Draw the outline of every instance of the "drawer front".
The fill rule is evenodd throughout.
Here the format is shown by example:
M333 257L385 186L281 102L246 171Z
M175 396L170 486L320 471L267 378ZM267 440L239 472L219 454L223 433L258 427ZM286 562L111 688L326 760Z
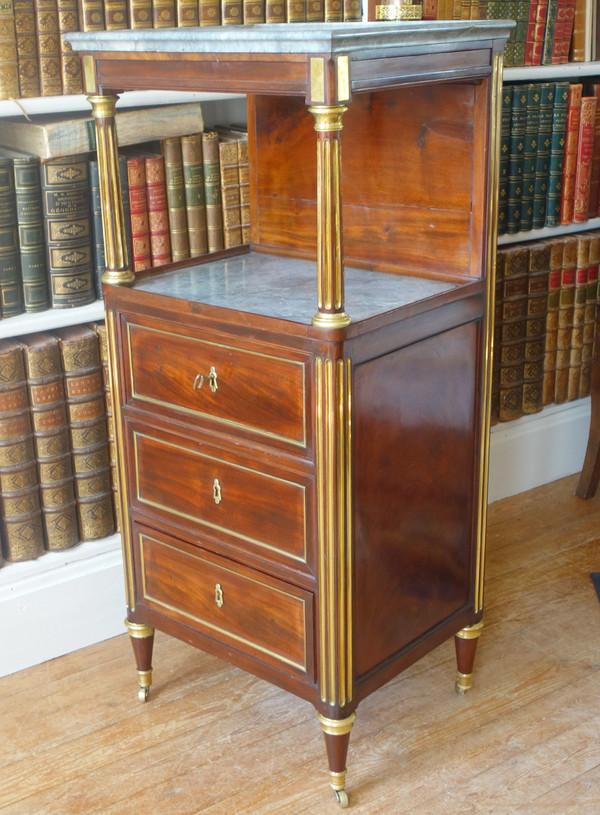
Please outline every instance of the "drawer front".
M239 428L304 447L307 443L306 392L306 360L293 360L271 354L244 350L221 343L207 341L133 323L127 323L127 338L129 354L131 398L183 413L187 416L213 420L233 428Z
M259 547L263 556L273 554L296 564L307 562L307 492L312 489L313 477L296 475L294 481L247 466L230 462L201 450L188 447L179 438L147 429L143 431L133 428L131 437L136 482L134 495L136 502L168 514L167 520L172 519L179 523L198 525L207 533L225 534L234 538L234 543L247 550L248 546Z
M152 608L175 620L191 626L196 630L261 661L305 675L312 670L312 640L313 598L311 593L202 550L196 550L162 533L136 529L143 601Z

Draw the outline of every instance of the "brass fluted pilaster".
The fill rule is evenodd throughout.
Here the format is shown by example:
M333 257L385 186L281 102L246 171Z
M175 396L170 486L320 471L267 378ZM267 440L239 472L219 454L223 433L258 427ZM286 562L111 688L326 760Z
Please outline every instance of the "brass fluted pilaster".
M319 105L309 107L309 111L315 116L315 129L318 135L317 146L317 253L318 275L318 311L312 319L313 326L329 328L337 328L345 326L352 322L344 310L344 276L342 242L341 150L342 115L348 109L343 105Z
M102 216L104 239L106 270L102 278L103 282L115 285L129 285L134 281L134 275L130 267L125 236L125 227L118 159L118 153L115 118L115 107L119 96L113 95L93 95L88 97L95 121Z

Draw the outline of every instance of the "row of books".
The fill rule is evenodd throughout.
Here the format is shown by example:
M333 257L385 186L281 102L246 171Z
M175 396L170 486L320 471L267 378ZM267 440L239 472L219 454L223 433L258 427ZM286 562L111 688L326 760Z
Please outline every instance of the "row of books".
M600 230L546 240L529 242L499 249L497 256L496 299L495 313L492 402L492 422L510 421L539 411L547 405L564 403L590 394L591 364L600 351L595 344L595 327L599 301L598 271L600 260Z
M2 545L0 563L35 559L46 552L67 550L81 542L105 537L115 532L118 503L115 473L114 437L107 367L105 324L58 329L51 333L36 333L19 338L0 341L0 537Z
M600 215L600 84L588 83L551 82L506 85L503 90L501 140L498 231L509 234L562 224L583 223Z
M30 155L0 159L0 289L1 315L6 318L20 313L87 305L102 296L101 276L106 271L97 159L83 154L50 159ZM211 131L160 140L161 152L133 148L121 152L119 159L128 250L134 272L232 247L249 241L249 188L246 137L228 132Z
M74 31L88 31L166 27L231 25L264 23L361 21L362 15L361 0L4 0L0 5L0 99L83 93L81 57L72 51L64 35Z

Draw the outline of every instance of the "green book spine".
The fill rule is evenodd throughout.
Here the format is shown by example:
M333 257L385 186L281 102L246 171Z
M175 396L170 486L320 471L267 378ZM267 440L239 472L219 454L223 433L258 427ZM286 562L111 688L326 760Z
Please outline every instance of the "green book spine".
M533 206L533 216L532 229L542 228L545 224L551 140L552 136L552 125L555 83L542 83L540 87L540 98L539 121L534 193Z
M515 15L512 19L516 20L513 60L513 67L521 67L525 65L525 58L530 4L529 0L516 0L514 11Z
M498 234L505 234L507 230L508 202L508 174L510 147L511 117L512 109L512 87L507 85L503 87L502 96L501 127L500 136L499 183L499 197L498 230Z
M540 86L537 82L527 85L527 103L525 129L525 138L523 156L522 188L520 222L522 231L528 231L532 228L533 218L533 202L534 196L538 141L540 109Z
M13 159L17 216L24 299L24 308L26 312L36 312L48 309L50 305L48 287L48 280L40 180L40 162L36 156Z
M507 233L512 234L519 232L521 228L520 220L521 215L522 184L527 102L527 88L523 86L513 85L512 90L511 121L511 129L508 174L508 200L507 223Z
M553 84L555 88L552 121L552 129L549 164L547 197L545 226L558 226L560 222L560 212L565 141L569 88L570 82L558 82Z
M102 288L101 279L106 269L101 206L98 164L97 160L89 160L90 201L92 232L93 257L94 267L94 275L97 297L102 298Z
M12 160L4 157L0 162L0 308L2 317L9 317L24 313L24 304L21 267L18 237L16 201Z
M207 238L206 207L204 181L202 133L181 137L183 173L190 254L193 257L206 253L208 249Z
M549 0L546 26L542 54L542 65L552 64L552 57L555 37L558 12L558 0Z
M211 131L203 133L203 163L206 209L208 252L218 251L224 248L223 220L220 175L218 135L215 131Z

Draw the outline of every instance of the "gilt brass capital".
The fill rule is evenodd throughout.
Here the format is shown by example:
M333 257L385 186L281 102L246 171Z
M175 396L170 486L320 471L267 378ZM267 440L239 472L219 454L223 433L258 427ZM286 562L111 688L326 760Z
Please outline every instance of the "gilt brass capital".
M327 105L313 105L308 108L309 112L315 117L315 122L314 129L318 132L328 132L339 131L343 128L342 121L342 117L348 106L342 105L329 106Z
M326 734L336 736L342 736L350 733L356 718L356 713L353 713L348 717L344 719L331 719L319 713L318 712L317 717L322 730Z
M96 118L109 118L115 116L116 108L116 104L119 98L117 95L89 95L86 100L92 105L92 115Z

